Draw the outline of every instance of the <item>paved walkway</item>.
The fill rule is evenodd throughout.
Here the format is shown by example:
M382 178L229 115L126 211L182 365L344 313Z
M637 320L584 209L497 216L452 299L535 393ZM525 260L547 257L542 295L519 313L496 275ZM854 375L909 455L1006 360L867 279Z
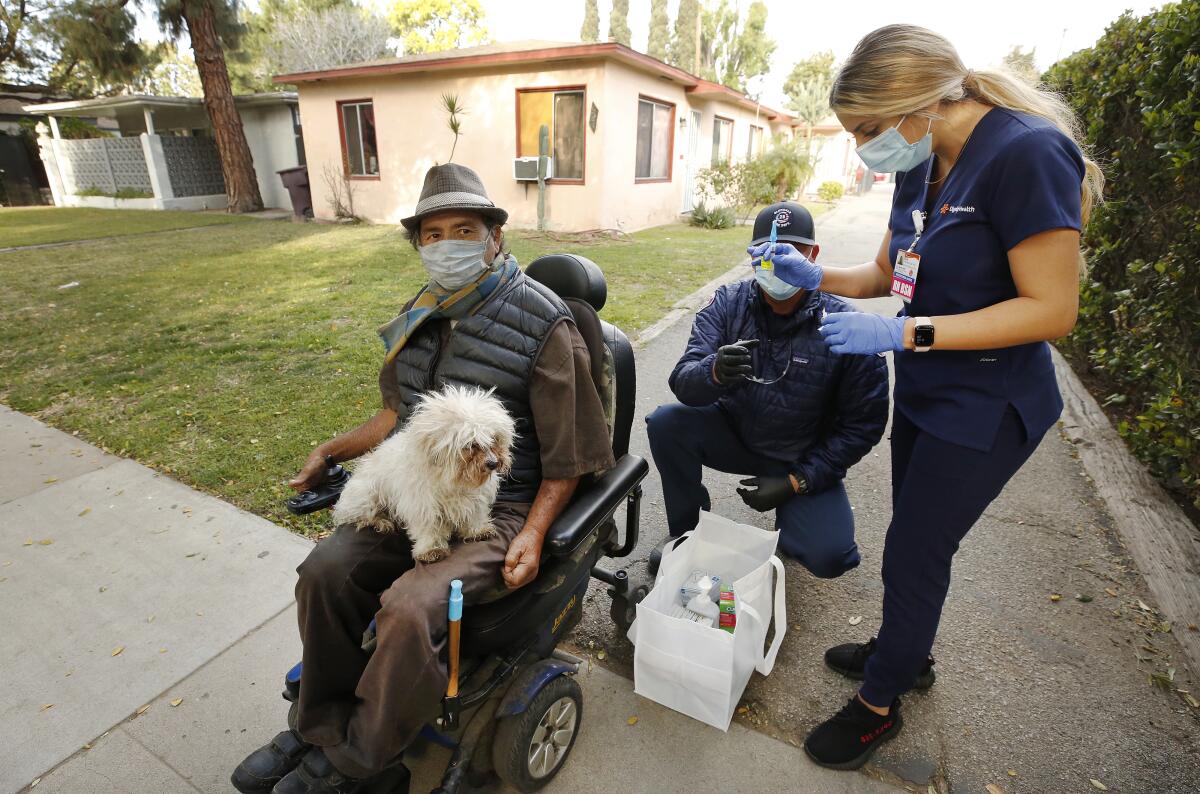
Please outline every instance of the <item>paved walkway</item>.
M789 632L773 676L751 682L746 711L726 735L636 697L626 677L629 645L609 628L607 595L594 588L576 642L597 660L580 678L585 692L585 725L572 760L548 792L716 791L861 792L894 790L868 776L904 783L915 790L982 792L988 783L1008 792L1094 792L1090 777L1117 791L1193 792L1200 789L1200 743L1196 717L1177 692L1152 689L1146 679L1178 651L1172 635L1154 632L1153 602L1125 554L1068 444L1053 434L963 545L938 647L939 682L930 692L906 698L906 730L863 775L817 770L793 745L852 694L853 687L820 667L820 651L831 642L867 638L879 620L879 566L889 470L884 447L853 470L849 481L865 561L858 570L834 582L820 581L789 564ZM291 593L295 568L311 545L280 528L0 406L0 665L6 684L0 703L0 794L21 791L38 779L38 792L228 792L227 773L242 756L280 728L286 712L278 694L281 674L299 655ZM852 263L873 257L889 196L879 191L861 199L846 199L819 228L825 263ZM664 381L689 329L687 317L639 352L639 396L634 448L646 453L641 416L668 397ZM661 493L652 475L643 509L642 558L662 534ZM733 494L729 478L713 478L715 510L740 520L759 521ZM443 752L432 750L416 764L419 792L431 789ZM1200 693L1181 668L1173 686Z
M4 694L0 699L0 794L31 790L64 794L173 794L177 792L231 792L227 776L241 758L283 728L287 705L279 698L282 674L300 655L293 604L294 569L312 547L308 541L265 521L0 405L0 627L0 668L4 674ZM582 733L568 764L547 791L598 794L613 791L801 791L852 794L891 790L882 784L818 769L804 762L795 747L738 724L725 734L635 696L629 680L590 663L579 678L585 693ZM429 747L414 763L415 794L436 786L449 753Z
M1117 792L1200 792L1200 721L1178 688L1200 699L1200 682L1190 679L1174 636L1153 630L1162 624L1143 580L1130 561L1071 445L1052 430L1037 452L963 542L934 653L939 677L931 691L905 696L905 731L878 752L865 773L922 791L982 792L989 783L1006 792L1094 793L1093 778ZM823 668L821 652L832 644L869 639L879 626L882 592L879 574L884 535L890 515L890 461L886 439L848 474L847 486L856 517L862 565L838 580L817 580L795 563L787 563L789 632L770 678L753 677L739 721L792 743L802 742L809 730L840 707L855 692L854 684ZM846 198L816 229L823 264L846 265L874 259L886 223L891 191L883 184L863 198ZM638 400L632 448L648 457L643 416L671 398L665 379L685 345L691 318L684 318L638 352ZM605 651L606 665L631 676L631 645L611 629L604 587L594 586L575 642L582 650ZM642 560L666 533L660 486L653 472L646 485L641 541L631 560ZM706 475L717 514L767 527L768 520L746 507L734 492L736 476ZM1175 680L1167 691L1150 686L1149 676L1175 667ZM865 308L894 314L898 305L889 299L862 302Z

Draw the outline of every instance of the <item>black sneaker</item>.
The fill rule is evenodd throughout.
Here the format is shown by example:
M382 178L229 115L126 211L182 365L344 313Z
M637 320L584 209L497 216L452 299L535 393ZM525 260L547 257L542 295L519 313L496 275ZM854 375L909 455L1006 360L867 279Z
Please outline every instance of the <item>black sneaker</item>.
M252 753L242 761L232 774L231 782L235 789L244 794L266 794L284 777L295 769L312 746L302 740L298 733L293 730L288 730L280 733L267 744Z
M658 571L665 548L669 544L676 540L680 540L680 537L674 536L669 536L657 544L651 552L647 562L647 568L651 577L656 576Z
M825 663L831 669L853 680L863 680L867 659L874 653L877 639L873 637L866 643L848 643L829 648L824 655ZM933 656L929 658L914 682L913 689L927 689L932 686L936 679Z
M891 705L889 714L885 716L878 715L863 704L856 695L835 715L814 729L807 738L804 747L809 758L820 766L841 770L852 770L860 768L869 758L878 746L894 737L902 729L903 722L900 711L901 702L897 697Z
M278 782L272 790L272 794L360 794L373 781L369 778L352 778L341 773L336 769L320 747L313 747L303 758L301 763Z

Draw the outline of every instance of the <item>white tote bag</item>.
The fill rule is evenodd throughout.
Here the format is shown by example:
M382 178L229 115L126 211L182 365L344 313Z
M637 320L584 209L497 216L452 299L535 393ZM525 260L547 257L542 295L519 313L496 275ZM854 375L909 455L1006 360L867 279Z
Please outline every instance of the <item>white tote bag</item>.
M772 669L787 627L783 565L775 555L779 534L702 512L697 529L685 534L689 539L663 555L654 589L636 607L636 618L628 633L635 646L634 671L636 693L725 731L754 669L767 676ZM670 615L678 601L679 588L694 569L710 571L733 583L737 603L735 632L730 633ZM763 651L772 614L776 625L770 648Z

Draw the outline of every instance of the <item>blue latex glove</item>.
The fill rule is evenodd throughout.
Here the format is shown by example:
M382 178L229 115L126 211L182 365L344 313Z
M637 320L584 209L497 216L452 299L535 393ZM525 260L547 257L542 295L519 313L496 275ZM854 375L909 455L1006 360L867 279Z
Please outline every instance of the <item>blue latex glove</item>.
M904 350L903 336L906 317L890 317L858 312L840 312L826 314L819 329L826 342L834 354L871 354Z
M819 288L823 275L823 268L803 255L793 246L787 243L776 243L771 253L772 243L763 243L757 246L751 246L746 250L752 259L752 265L758 266L765 255L774 264L774 276L791 286L811 291Z

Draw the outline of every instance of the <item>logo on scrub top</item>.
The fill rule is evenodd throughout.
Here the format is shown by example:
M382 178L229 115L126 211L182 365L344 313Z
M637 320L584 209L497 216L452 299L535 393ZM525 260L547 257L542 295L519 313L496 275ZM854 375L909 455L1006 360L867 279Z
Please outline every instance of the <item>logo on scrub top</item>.
M786 227L790 222L790 216L791 218L790 210L786 208L779 208L774 214L774 219L779 227Z
M945 215L949 213L971 213L975 212L975 206L965 206L959 205L953 206L947 203L942 205L939 211L941 215Z

